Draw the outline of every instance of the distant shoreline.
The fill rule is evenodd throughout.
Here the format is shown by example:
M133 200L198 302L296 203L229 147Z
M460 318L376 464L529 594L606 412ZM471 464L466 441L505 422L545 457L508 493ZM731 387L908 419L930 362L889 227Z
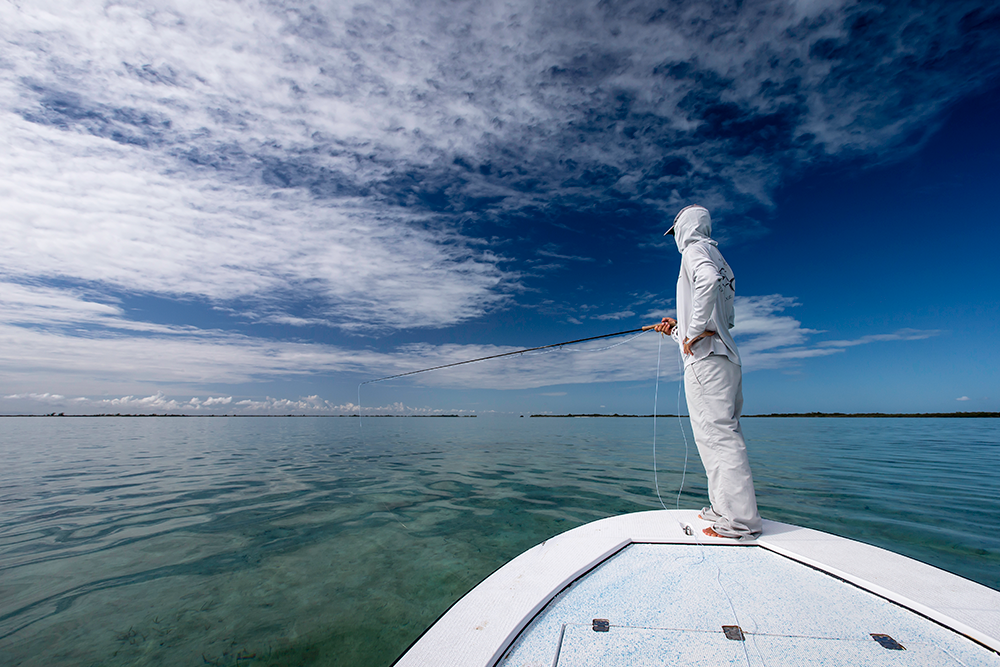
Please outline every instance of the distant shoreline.
M778 413L747 415L741 416L745 418L1000 418L1000 412L963 412L941 413L829 413L814 412L810 413ZM644 415L622 414L564 414L560 415L538 414L531 414L530 417L588 418L652 418L652 414ZM678 417L672 414L658 414L657 418Z
M221 417L234 418L286 418L290 417L303 418L310 417L333 418L357 418L357 415L293 414L278 414L258 415L236 414L158 414L154 413L144 414L111 413L89 414L75 414L51 413L49 414L28 414L0 415L0 417L41 418L61 417L70 418L114 417L131 418L217 418ZM384 415L364 415L364 418L475 418L479 415L460 415L452 414L430 415L398 415L386 414Z

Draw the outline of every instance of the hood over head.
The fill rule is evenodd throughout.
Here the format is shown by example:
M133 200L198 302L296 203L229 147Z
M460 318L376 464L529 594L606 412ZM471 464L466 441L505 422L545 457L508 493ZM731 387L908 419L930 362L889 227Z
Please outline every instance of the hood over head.
M710 215L707 209L699 205L693 205L684 208L677 215L672 226L666 234L673 234L678 250L682 251L694 242L705 241L717 246L715 241L711 239L712 224Z

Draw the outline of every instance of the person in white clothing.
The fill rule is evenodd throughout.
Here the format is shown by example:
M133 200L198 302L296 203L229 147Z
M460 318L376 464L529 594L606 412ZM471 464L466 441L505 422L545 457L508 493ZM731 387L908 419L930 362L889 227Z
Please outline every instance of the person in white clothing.
M699 454L707 473L710 505L701 511L700 516L713 524L703 531L709 536L735 538L754 537L760 534L762 525L757 507L753 481L740 421L743 400L741 362L737 346L729 330L734 326L735 276L711 236L711 216L705 207L694 205L682 209L665 235L673 235L682 257L676 292L677 319L665 318L654 329L677 340L683 352L685 390L692 429Z

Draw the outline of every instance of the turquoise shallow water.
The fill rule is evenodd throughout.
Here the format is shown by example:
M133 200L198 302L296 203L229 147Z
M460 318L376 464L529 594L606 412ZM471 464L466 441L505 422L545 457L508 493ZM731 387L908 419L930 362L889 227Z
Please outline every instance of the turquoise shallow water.
M9 665L388 665L451 603L511 557L555 534L595 518L660 507L653 488L650 419L365 419L309 418L8 418L0 420L0 654ZM944 419L745 419L762 515L883 546L1000 589L1000 539L990 530L1000 507L1000 420ZM677 419L658 422L659 483L664 503L673 508L685 455ZM705 479L693 447L681 507L700 507L706 500Z

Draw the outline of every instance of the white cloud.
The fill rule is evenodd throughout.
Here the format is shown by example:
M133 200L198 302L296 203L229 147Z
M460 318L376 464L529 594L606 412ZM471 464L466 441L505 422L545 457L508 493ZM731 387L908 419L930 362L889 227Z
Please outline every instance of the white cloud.
M626 310L617 312L598 315L593 316L593 319L601 321L614 320L618 320L635 317L635 313L630 310Z
M0 369L6 387L31 387L45 383L44 378L66 385L81 393L167 383L175 385L238 384L253 382L257 379L332 372L362 372L376 365L386 356L375 352L353 351L317 344L269 341L218 332L206 332L136 337L89 333L75 334L4 325L0 325Z
M5 324L48 328L54 330L62 328L95 327L99 329L112 329L130 332L177 334L197 331L191 327L162 325L129 319L117 302L105 303L109 299L101 295L89 293L84 289L60 288L20 284L0 281L0 321Z
M523 277L479 235L483 221L540 220L560 211L596 213L627 204L651 211L671 209L692 192L721 212L764 202L783 177L820 157L899 155L893 148L928 129L943 108L992 79L1000 67L1000 41L980 3L955 0L914 12L895 6L866 7L841 0L723 4L485 2L304 3L166 0L0 3L0 173L0 368L7 392L93 395L96 390L148 399L156 385L236 384L316 372L391 373L511 348L425 345L380 352L308 343L259 340L223 331L136 321L120 305L133 294L197 301L254 321L302 327L333 326L353 331L452 326L510 304ZM486 376L470 369L426 381L498 388L647 377L651 335L608 356L556 352L532 360L532 369L510 359ZM899 332L810 345L811 331L781 312L795 303L781 296L742 300L739 334L748 369L774 367L880 340L916 340L936 332ZM618 312L569 315L570 322L668 314L668 303L644 297ZM545 245L531 257L588 262L587 256Z
M73 414L223 414L246 415L260 414L275 415L294 414L331 415L408 415L477 414L475 410L407 406L401 402L377 406L360 406L351 402L338 404L315 395L291 399L266 397L262 400L250 399L235 400L233 396L182 399L169 397L160 391L152 395L140 397L130 395L112 398L69 397L50 394L16 394L0 396L0 411L9 414L18 412L17 408L24 408L20 414L37 414L52 411Z
M120 321L121 311L117 305L101 303L89 299L73 290L50 288L4 282L0 282L0 321L10 324L51 324L84 323L107 324Z
M91 400L84 398L78 399L77 403L81 405L88 405L118 412L123 410L152 411L175 411L187 407L191 407L191 403L184 403L168 398L161 393L150 396L138 398L133 396L127 396L119 398Z
M549 249L541 249L537 251L538 255L551 258L584 262L592 262L596 260L594 258L561 254Z
M0 167L8 176L0 186L0 205L5 211L0 256L4 274L25 281L61 276L120 291L158 294L171 297L195 296L221 302L252 298L257 309L281 312L283 303L310 301L323 323L352 327L444 326L478 315L505 302L503 283L511 278L496 267L497 257L470 247L462 237L443 229L421 228L432 220L402 211L378 214L354 201L333 206L291 190L276 199L269 188L200 179L195 175L159 174L156 162L144 150L93 137L66 133L55 128L33 126L7 115L12 151L0 157Z
M630 294L631 302L619 310L607 313L591 314L600 309L594 306L578 305L572 306L574 312L578 313L582 318L600 321L617 320L629 318L635 318L644 323L658 323L663 317L675 316L675 310L672 306L675 299L648 292Z
M377 406L361 406L350 402L339 404L323 399L317 395L292 400L267 397L263 400L245 400L234 402L234 408L244 413L262 413L271 414L294 413L352 415L378 415L385 414L412 415L475 414L475 410L422 407L408 406L400 402Z
M210 397L204 400L201 404L206 407L210 407L218 405L227 405L231 403L233 399L230 395L229 397Z
M865 344L873 342L906 341L921 340L940 335L941 330L924 330L902 329L898 331L890 334L882 334L868 335L857 339L849 340L845 340L825 341L817 344L822 347L833 347L842 348Z
M941 330L925 330L903 329L892 333L861 336L857 339L809 342L809 337L823 332L803 327L794 317L782 314L785 310L799 305L796 299L777 295L737 297L737 323L733 331L739 345L744 369L753 370L785 367L799 360L824 356L843 352L846 348L878 342L922 340L940 335Z
M971 399L967 396L962 396L957 398L956 397L956 401L967 401Z
M18 310L23 321L36 322L44 318L54 322L92 321L94 311L106 328L92 326L82 331L69 327L34 328L0 323L0 372L11 395L56 395L134 392L136 387L230 385L316 374L350 373L360 381L516 351L516 346L410 344L390 351L354 350L318 343L267 341L225 332L166 327L152 328L142 336L122 335L121 329L143 329L143 325L125 321L114 311L106 311L81 298L60 300L58 310L43 298L35 312L26 306ZM506 357L401 379L426 386L492 389L533 388L565 384L644 380L653 377L658 344L663 378L678 377L678 354L672 340L658 340L655 332ZM817 333L783 312L796 304L795 300L778 295L738 298L736 338L740 345L745 371L787 367L807 358L841 353L854 345L896 340L917 340L939 334L935 331L904 330L892 334L864 336L858 339L811 343L808 338ZM191 403L206 407L228 400L217 397L205 399L216 403Z
M0 130L5 138L0 204L5 213L0 265L16 279L62 277L122 290L223 301L253 299L261 316L301 325L435 327L468 320L506 302L513 276L456 230L469 218L567 205L579 209L626 200L671 210L691 190L722 211L750 201L766 202L784 172L821 155L875 153L923 128L943 106L987 81L997 69L998 40L988 32L962 33L977 4L956 2L911 14L893 7L867 10L841 0L663 6L659 3L410 2L301 4L244 2L67 3L43 1L0 5L4 59L0 75ZM309 300L315 313L290 314L287 301ZM961 77L935 72L943 51ZM881 37L882 47L873 55L859 26ZM588 259L544 250L562 259Z
M337 47L320 49L307 39L293 36L298 11L245 3L162 3L137 7L81 2L72 7L42 3L0 6L6 57L0 88L8 102L0 110L0 125L6 140L0 167L7 176L0 186L0 209L5 211L0 257L3 273L20 281L63 277L113 290L226 301L252 298L260 315L302 325L323 324L353 328L446 326L479 315L505 302L511 275L497 268L498 257L476 249L441 216L427 215L405 201L385 202L370 186L398 170L380 163L383 158L416 166L425 162L424 141L399 140L391 100L380 108L354 77L351 56ZM285 303L310 301L313 316L296 320L285 313ZM319 70L348 73L348 80L334 80ZM308 171L314 175L312 187L297 177ZM393 71L379 68L379 78Z
M51 403L58 404L67 400L66 397L58 394L42 393L26 393L22 394L13 394L1 397L6 400L28 400L43 403Z

